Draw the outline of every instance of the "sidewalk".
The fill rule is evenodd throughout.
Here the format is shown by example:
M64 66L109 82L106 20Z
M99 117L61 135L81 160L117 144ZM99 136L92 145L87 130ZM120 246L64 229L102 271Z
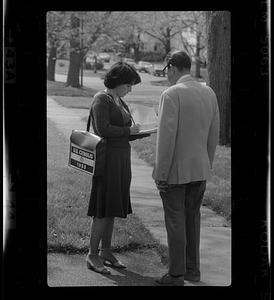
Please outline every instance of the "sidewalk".
M48 254L48 284L51 286L73 286L83 285L87 286L102 285L153 285L153 278L160 276L165 273L166 269L152 251L145 251L148 253L128 252L117 256L127 264L128 268L123 271L111 270L113 275L104 276L87 270L84 263L86 258L82 255L74 255L52 254ZM189 285L226 286L231 284L231 228L225 227L226 221L211 210L203 206L201 210L201 266L202 282L193 284L186 282ZM131 196L133 211L161 244L167 245L167 241L162 204L160 197L151 176L152 172L152 168L143 161L139 159L136 152L132 148L132 173ZM63 133L69 144L69 139L72 129L85 129L85 124L81 119L87 116L89 110L83 109L71 109L65 108L56 103L52 98L47 97L47 117L53 121L59 131ZM143 268L139 269L141 261Z

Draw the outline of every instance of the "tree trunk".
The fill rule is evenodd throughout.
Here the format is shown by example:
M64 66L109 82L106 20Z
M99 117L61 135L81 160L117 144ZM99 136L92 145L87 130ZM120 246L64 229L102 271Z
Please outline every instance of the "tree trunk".
M196 46L195 63L195 77L197 78L201 78L200 71L200 36L197 32L196 39Z
M134 53L134 58L135 62L138 62L140 59L140 53L139 44L135 44L133 45Z
M70 50L70 60L68 73L66 85L69 86L73 87L78 88L80 87L79 78L82 57L80 41L80 20L76 15L72 14L71 17L71 29Z
M137 39L133 44L134 54L134 58L136 63L138 63L140 59L141 45L141 30L138 30Z
M207 17L208 49L208 84L215 91L218 101L220 112L220 145L230 145L231 139L231 62L231 36L230 32L231 28L230 13L223 11L219 11L208 13Z
M170 28L166 28L166 39L164 47L165 45L165 58L169 53L170 55L171 49L171 41L170 30L171 32Z
M51 81L55 81L55 68L57 56L57 47L54 45L53 45L50 50L49 56L48 58L47 75L47 80Z
M94 63L95 61L94 66L94 73L97 73L97 55L95 55L94 58Z
M79 88L80 86L79 80L81 61L81 57L80 53L74 52L74 51L70 53L70 60L68 74L67 79L66 86L70 86L72 87Z

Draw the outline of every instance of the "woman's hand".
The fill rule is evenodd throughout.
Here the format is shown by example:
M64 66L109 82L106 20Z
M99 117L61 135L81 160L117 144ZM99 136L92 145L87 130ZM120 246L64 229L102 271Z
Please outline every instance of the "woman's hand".
M140 130L140 124L135 124L131 126L130 129L130 134L132 135L137 134Z

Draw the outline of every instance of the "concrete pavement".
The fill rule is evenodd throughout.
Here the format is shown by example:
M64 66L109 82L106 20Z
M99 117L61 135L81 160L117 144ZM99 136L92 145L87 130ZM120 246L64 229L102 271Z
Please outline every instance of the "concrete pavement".
M100 274L86 270L83 255L74 255L52 254L48 254L48 285L53 286L88 285L88 286L101 285L153 285L152 278L160 276L164 273L166 269L160 262L155 264L157 260L152 252L147 253L127 253L118 255L123 262L127 263L128 267L125 271L112 270L113 275L104 276ZM193 284L188 282L187 285L227 286L231 284L231 228L227 226L225 219L215 213L211 210L203 206L201 209L201 266L202 282ZM134 213L139 217L155 238L159 240L161 244L167 245L166 233L163 214L162 203L152 178L152 168L143 161L139 159L136 152L132 149L132 173L131 196ZM85 129L85 124L81 119L87 116L89 110L83 109L70 109L62 107L49 96L47 99L47 117L53 121L58 129L67 138L69 146L69 139L72 129ZM138 267L139 263L143 266L142 270ZM154 262L153 266L148 262ZM150 256L151 260L147 261Z

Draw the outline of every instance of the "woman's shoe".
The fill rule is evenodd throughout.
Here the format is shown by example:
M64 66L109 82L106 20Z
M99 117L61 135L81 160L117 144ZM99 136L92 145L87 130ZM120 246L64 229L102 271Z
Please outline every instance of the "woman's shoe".
M96 254L88 254L86 258L87 268L101 274L108 275L112 273L103 265L100 265L103 263L100 260L99 256ZM93 257L93 262L92 260Z
M123 269L127 267L121 262L113 255L109 249L101 249L99 257L100 257L105 265L113 267Z

